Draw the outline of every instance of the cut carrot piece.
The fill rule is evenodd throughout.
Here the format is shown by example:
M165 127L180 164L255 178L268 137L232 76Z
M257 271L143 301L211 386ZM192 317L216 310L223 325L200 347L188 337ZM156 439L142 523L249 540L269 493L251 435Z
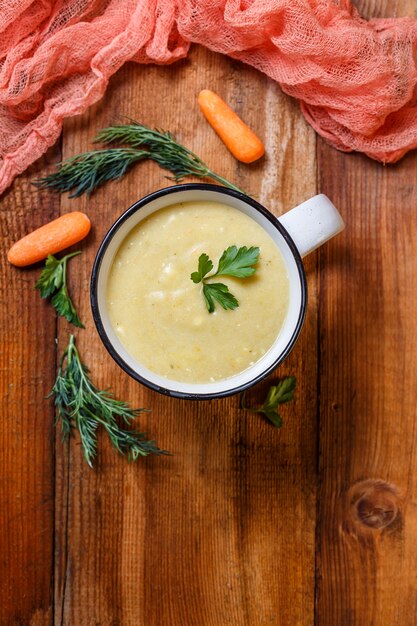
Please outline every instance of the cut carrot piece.
M239 161L246 163L250 163L258 159L264 155L265 151L264 145L260 140L253 132L225 102L216 94L206 89L201 91L198 97L198 102L201 110L209 123L217 133L230 151Z
M46 224L25 236L13 245L8 252L8 259L11 264L18 266L26 266L37 262L45 258L50 254L54 254L78 242L87 236L91 227L90 219L83 213L75 211L64 215Z

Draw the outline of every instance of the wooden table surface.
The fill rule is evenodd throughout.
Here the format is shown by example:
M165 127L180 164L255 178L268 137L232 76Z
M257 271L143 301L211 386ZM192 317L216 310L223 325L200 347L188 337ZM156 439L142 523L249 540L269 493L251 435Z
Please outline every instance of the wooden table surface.
M417 266L417 151L387 168L361 155L339 153L321 140L305 122L297 105L263 74L196 46L187 59L169 67L127 65L114 76L103 100L82 116L66 122L61 142L14 183L1 199L1 382L2 418L0 422L0 621L1 625L144 626L415 626L417 622ZM287 373L297 376L296 401L283 409L284 427L278 431L259 416L241 411L237 397L202 404L166 398L134 382L112 361L97 336L89 306L89 282L92 263L102 237L121 212L146 193L170 183L154 164L141 164L122 181L108 185L88 199L73 200L33 189L29 181L52 170L52 162L88 149L96 131L121 115L127 115L147 124L169 129L218 171L261 200L276 216L320 191L329 195L346 220L346 231L305 260L309 292L308 315L298 343L283 366L248 394L251 402L261 401L269 385ZM40 266L21 271L8 265L4 257L10 244L33 228L69 210L86 210L93 223L93 232L82 245L83 255L71 262L70 288L87 328L76 332L77 344L98 386L112 387L117 396L153 410L140 418L141 427L174 455L127 464L101 436L95 470L87 468L77 436L66 446L55 429L52 403L45 398L54 382L56 365L72 331L33 290ZM267 159L252 166L238 165L204 121L196 106L196 93L207 86L221 93L266 142ZM357 4L365 16L417 15L415 0L362 0Z

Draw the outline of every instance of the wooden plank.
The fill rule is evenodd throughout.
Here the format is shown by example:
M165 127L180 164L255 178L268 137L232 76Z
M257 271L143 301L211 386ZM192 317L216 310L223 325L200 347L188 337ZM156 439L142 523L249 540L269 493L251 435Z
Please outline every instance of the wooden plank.
M59 160L59 149L56 148L18 179L1 198L0 225L3 253L0 269L0 332L2 337L0 355L0 396L1 400L0 441L0 547L1 563L0 590L0 624L31 624L38 626L50 624L52 619L54 476L54 427L53 406L45 397L52 387L55 363L55 316L51 307L41 300L34 286L40 271L40 265L26 269L13 268L6 260L6 254L11 244L25 234L59 214L59 198L48 193L40 193L30 185L30 180L43 174L48 160Z
M322 347L321 366L321 407L320 468L321 478L319 527L321 544L318 610L320 624L379 624L414 624L417 620L416 568L417 564L415 503L417 483L415 476L417 399L415 295L417 286L415 242L416 222L416 155L409 156L396 166L385 168L362 157L338 154L323 144L320 148L321 186L340 207L348 223L342 247L326 247L321 256ZM334 175L335 171L343 172L343 187Z
M341 246L327 246L321 255L321 345L320 510L318 521L320 532L318 623L324 626L338 624L350 626L400 624L411 626L417 622L416 480L417 356L417 330L415 313L417 281L416 266L416 211L417 155L408 156L397 166L385 167L358 155L341 155L322 143L320 149L321 187L340 207L348 225Z
M127 398L135 405L153 408L140 422L160 444L174 453L170 458L149 458L131 466L118 457L102 437L96 470L90 471L83 460L78 440L71 442L69 455L57 444L57 484L56 493L58 557L56 579L56 624L121 624L128 626L259 624L313 624L314 588L316 363L317 314L315 256L307 263L310 288L309 314L301 339L287 363L276 374L296 373L299 386L296 403L285 410L285 427L280 431L238 409L238 398L199 404L162 397L133 382L114 364L99 341L89 313L88 285L91 266L99 242L116 217L139 197L169 183L153 164L142 164L122 182L109 185L87 201L62 200L63 210L87 208L95 227L71 286L87 328L77 333L79 348L98 385L111 386L119 398ZM82 117L71 121L65 126L63 149L65 157L87 149L96 130L123 114L171 131L224 175L264 201L277 213L316 193L315 136L302 119L297 107L262 75L235 62L195 47L187 60L170 67L125 66L114 78L103 102ZM269 161L249 167L237 165L197 111L196 96L201 88L209 86L227 98L261 136L266 135ZM268 386L267 382L250 394L249 401L260 400ZM60 342L62 349L69 333L61 327Z

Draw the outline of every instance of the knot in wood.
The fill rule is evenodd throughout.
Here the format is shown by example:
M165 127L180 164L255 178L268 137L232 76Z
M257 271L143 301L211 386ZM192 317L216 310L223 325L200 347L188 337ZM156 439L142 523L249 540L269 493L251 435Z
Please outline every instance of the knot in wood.
M382 480L366 480L355 484L350 490L350 501L351 513L355 519L370 528L375 530L385 528L393 522L397 516L398 512L398 503L399 497L396 487Z

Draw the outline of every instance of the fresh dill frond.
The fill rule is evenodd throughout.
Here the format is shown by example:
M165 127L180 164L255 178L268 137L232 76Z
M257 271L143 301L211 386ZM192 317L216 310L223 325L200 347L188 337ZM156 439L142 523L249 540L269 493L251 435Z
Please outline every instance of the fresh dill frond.
M157 446L155 442L147 439L144 433L134 430L125 429L119 425L118 420L128 425L146 409L132 409L127 402L115 399L109 390L99 390L91 381L88 369L82 362L75 344L75 336L71 335L68 345L61 358L55 383L50 394L54 399L56 410L56 425L61 422L63 440L67 439L74 429L78 430L85 458L91 468L97 453L97 434L100 427L104 428L116 450L129 459L135 461L141 456L169 454Z
M121 178L132 165L137 162L149 157L148 151L131 148L114 148L87 152L67 159L58 164L58 171L43 178L33 181L34 185L40 188L49 188L61 192L72 192L69 197L74 198L78 197L85 193L89 195L97 188L108 181Z
M58 171L43 178L33 181L34 185L40 188L49 188L62 192L71 192L70 198L78 197L84 193L90 194L96 189L107 181L121 178L134 163L147 159L155 162L162 168L170 171L175 182L181 182L186 176L207 177L237 191L242 191L225 178L214 172L193 152L175 140L174 136L168 132L150 128L146 126L135 122L124 125L114 126L101 130L94 141L106 144L126 144L130 147L105 148L100 150L87 152L67 159L58 164Z

